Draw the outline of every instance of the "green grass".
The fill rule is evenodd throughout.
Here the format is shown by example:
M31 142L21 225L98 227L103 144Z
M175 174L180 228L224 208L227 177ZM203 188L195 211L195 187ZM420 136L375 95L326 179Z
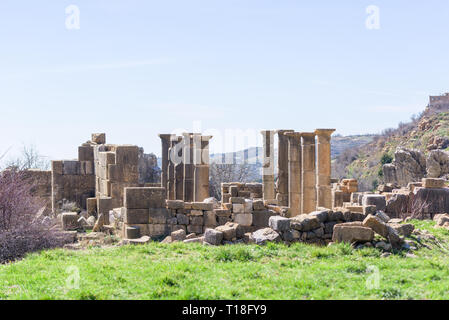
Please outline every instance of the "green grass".
M195 244L168 244L152 243L141 246L126 246L106 249L96 248L80 251L72 251L60 249L31 254L21 261L0 266L0 299L449 299L449 255L446 248L449 235L447 230L433 228L433 222L413 222L422 229L430 230L437 238L437 242L446 244L441 247L433 242L426 243L431 249L422 248L416 252L417 258L406 258L404 252L399 252L387 258L380 258L381 251L371 248L356 250L349 245L341 244L328 247L319 247L300 243L289 246L278 244L269 244L265 246L239 245L214 247ZM79 288L66 283L72 270L79 271ZM377 287L375 280L379 279Z

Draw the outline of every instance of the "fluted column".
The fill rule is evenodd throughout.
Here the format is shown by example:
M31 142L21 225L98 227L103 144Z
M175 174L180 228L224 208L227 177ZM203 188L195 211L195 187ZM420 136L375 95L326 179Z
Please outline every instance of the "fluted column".
M194 137L193 141L194 145L194 202L201 202L205 199L209 197L210 193L209 192L209 141L213 136L200 136L198 137Z
M277 181L277 191L276 198L280 206L289 206L288 195L289 184L288 179L288 142L288 138L284 133L290 132L294 132L294 130L277 130L278 138L278 165L277 170L278 174Z
M169 156L168 152L170 145L171 141L170 140L172 135L170 134L159 134L160 140L161 138L162 152L162 162L161 167L162 165L161 172L161 185L168 190L167 186L168 180L168 167L169 163L168 156ZM168 197L168 191L166 194L167 194Z
M336 130L334 129L317 129L315 133L317 137L317 169L316 167L317 175L317 206L332 209L332 202L331 179L331 146L330 142L331 138L331 134Z
M302 133L302 207L303 213L307 214L316 210L316 167L315 160L316 162L315 147L315 132L308 132L306 133Z
M301 133L297 132L286 132L284 134L288 141L288 205L290 209L290 216L294 216L298 215L302 213L302 204L301 200L302 196L302 190L301 186L302 182L302 165L301 160L302 162L301 152L302 154L301 145Z
M262 169L263 191L263 196L264 200L271 200L275 199L274 173L274 131L268 130L261 131L263 138L263 162Z

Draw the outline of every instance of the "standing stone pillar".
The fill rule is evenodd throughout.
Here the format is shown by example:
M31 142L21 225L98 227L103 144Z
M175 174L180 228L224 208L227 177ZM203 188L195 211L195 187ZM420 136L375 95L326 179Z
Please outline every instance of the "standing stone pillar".
M317 187L316 185L317 193L317 206L332 209L332 201L331 178L331 144L330 146L331 135L336 129L318 129L314 132L317 136Z
M263 200L271 200L275 199L274 173L274 131L265 130L261 132L263 136L263 163L262 167L263 189Z
M183 200L184 196L183 197L184 183L184 165L183 160L184 144L183 137L181 136L174 141L173 140L173 145L172 149L170 153L170 158L174 168L174 181L172 189L173 189L173 199L179 200Z
M161 179L161 186L168 190L167 186L168 180L168 171L169 161L168 157L169 157L168 151L171 143L171 134L159 134L160 140L161 138L162 150L162 158ZM168 197L168 191L166 194L167 194Z
M186 202L190 202L194 201L194 172L193 155L194 151L193 146L193 137L196 135L202 135L200 134L188 133L184 133L184 148L183 152L184 172L184 181L183 200Z
M302 196L302 162L301 164L302 159L301 154L302 154L301 145L301 133L295 132L286 132L284 135L288 138L288 143L288 205L290 209L290 216L295 216L303 213L301 200Z
M288 138L284 133L290 132L294 132L294 130L277 130L278 138L278 168L277 193L276 198L280 206L289 206L288 195L289 184L288 179L288 169Z
M302 133L302 207L303 213L307 214L316 210L316 167L315 160L316 162L315 147L315 132L309 132L307 133Z
M168 150L168 160L167 181L167 198L171 200L172 200L176 199L175 194L176 177L175 176L175 159L172 159L172 152L175 152L175 146L179 143L180 137L175 136L177 135L172 135L170 139L170 147Z
M201 202L210 196L209 190L209 141L213 136L197 136L193 138L194 150L194 202Z

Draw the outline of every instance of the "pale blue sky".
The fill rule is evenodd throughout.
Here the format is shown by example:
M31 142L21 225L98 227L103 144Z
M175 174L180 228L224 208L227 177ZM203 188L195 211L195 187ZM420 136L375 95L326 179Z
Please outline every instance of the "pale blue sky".
M298 1L272 0L136 1L100 0L44 1L1 0L0 6L0 105L2 124L0 128L0 152L12 146L11 155L23 144L34 143L41 153L53 159L77 157L77 146L88 139L91 132L106 132L109 143L128 143L143 146L146 152L160 153L159 133L168 133L180 127L192 131L193 121L200 121L203 129L212 128L221 132L228 128L253 129L293 129L305 131L321 127L335 127L340 134L375 133L404 121L424 108L430 94L435 95L449 90L449 4L448 0L412 1L399 0L377 1ZM72 3L80 8L80 30L67 30L65 8ZM368 30L365 26L367 5L377 5L380 9L380 30Z

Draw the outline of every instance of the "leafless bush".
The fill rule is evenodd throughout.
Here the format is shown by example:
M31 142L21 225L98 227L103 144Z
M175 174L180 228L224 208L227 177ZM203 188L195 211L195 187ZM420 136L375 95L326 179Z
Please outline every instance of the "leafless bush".
M17 159L9 160L5 165L10 168L16 168L20 170L35 169L45 170L49 170L50 166L50 161L44 156L39 153L34 145L24 145L22 149L21 154Z
M0 173L0 263L11 261L23 257L26 253L59 246L66 242L65 237L60 233L51 229L51 223L48 222L48 217L38 215L39 210L43 204L36 198L31 196L31 190L33 186L28 179L26 179L23 172L16 170L6 170Z

